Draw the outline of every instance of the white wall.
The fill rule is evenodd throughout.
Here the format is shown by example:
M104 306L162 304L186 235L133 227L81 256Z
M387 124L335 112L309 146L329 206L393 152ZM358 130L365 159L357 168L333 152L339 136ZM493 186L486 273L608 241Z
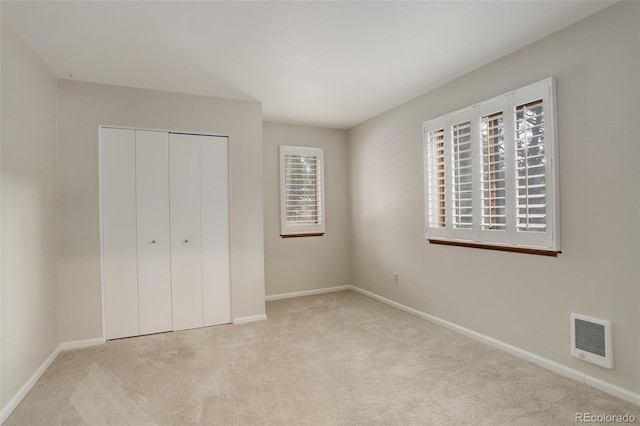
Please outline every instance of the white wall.
M60 309L62 341L70 341L93 338L102 336L99 208L98 125L108 125L228 134L230 151L231 275L232 317L237 318L265 314L264 289L262 154L262 112L260 103L172 93L64 80L58 80L58 118L60 217Z
M622 2L559 32L349 130L351 188L353 284L403 304L489 336L635 392L640 391L639 242L640 151L639 110L640 3ZM424 236L424 208L421 122L551 76L556 78L557 87L562 255L556 258L466 248L429 245ZM569 313L575 312L614 321L615 369L611 371L570 358ZM392 284L394 270L400 273L400 283Z
M349 203L348 167L346 131L340 130L265 122L263 127L264 137L264 205L265 275L266 295L272 295L293 292L306 291L350 284ZM280 208L278 145L290 145L320 147L324 148L326 229L325 235L321 237L280 238Z
M3 20L1 27L1 156L1 189L2 197L1 220L1 274L2 290L1 323L0 406L4 408L40 366L54 351L59 343L58 300L58 223L56 129L56 80L46 67Z

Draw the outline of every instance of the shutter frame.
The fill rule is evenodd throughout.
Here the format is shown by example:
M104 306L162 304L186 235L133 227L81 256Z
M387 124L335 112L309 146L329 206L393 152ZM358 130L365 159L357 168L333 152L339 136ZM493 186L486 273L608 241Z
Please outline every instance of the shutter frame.
M324 149L319 147L311 147L284 145L279 145L280 176L280 213L281 223L280 232L281 236L325 234L325 205L324 162ZM292 200L294 190L315 196L315 201L303 200ZM316 167L304 166L308 158L314 159ZM301 213L296 219L294 206L302 206ZM299 164L295 165L291 162L297 157L305 159ZM314 170L313 176L305 171ZM307 182L290 182L294 180Z
M527 86L514 92L513 97L513 104L510 108L514 124L512 145L514 150L514 168L516 164L516 156L515 151L517 143L515 126L517 122L516 113L518 107L540 100L542 101L544 120L545 178L545 191L546 211L545 215L546 227L545 232L527 231L518 231L516 218L512 234L512 243L517 246L536 247L542 247L557 250L558 246L555 236L555 230L557 226L556 192L557 188L555 182L556 178L553 157L557 157L555 130L555 117L552 105L553 81L549 79L538 83ZM516 205L514 207L514 219L518 213ZM518 195L516 187L514 194L514 201ZM514 169L514 182L516 182L517 176Z
M423 152L425 179L425 228L426 238L437 238L448 239L450 236L450 220L449 211L450 195L447 189L450 183L449 172L447 165L447 160L448 156L446 147L449 145L448 132L448 128L449 122L447 117L443 117L429 121L423 124ZM440 186L436 183L438 179L437 173L439 164L435 162L437 147L433 146L432 138L434 133L438 133L442 132L444 147L444 162L442 163L444 176L444 187L442 188L444 197L444 226L440 226L441 220L435 219L441 217L440 208ZM430 154L434 162L430 164L429 159Z
M446 162L451 166L448 173L450 181L447 189L450 193L450 208L449 215L451 227L451 238L462 241L476 241L477 211L477 199L476 195L478 184L476 176L478 171L477 164L477 150L474 142L478 127L474 116L475 108L471 107L451 114L447 132L449 137L449 154ZM456 161L454 149L456 141L454 135L454 128L461 125L465 127L468 121L469 131L469 138L468 146L462 147L470 150L469 155L464 161L470 161L470 166L466 166L464 171L471 174L471 195L468 199L456 194L455 187L455 182L456 172L461 170L453 166ZM468 228L454 226L457 222L454 217L456 199L464 199L465 201L469 200L471 205L471 226Z
M506 217L505 224L505 229L484 229L483 224L483 214L486 207L483 202L482 195L483 187L481 186L479 194L480 198L479 202L478 239L482 242L504 244L510 242L510 229L512 225L510 222L511 216L510 212L512 208L511 186L511 171L508 166L512 158L512 154L508 140L509 131L512 127L509 118L509 103L507 97L502 97L482 104L478 106L478 148L480 152L479 176L479 184L483 185L484 169L484 141L482 135L482 120L486 117L501 114L503 122L502 131L503 138L502 143L504 151L505 179L505 184L504 191L506 200L504 208Z
M553 78L546 79L423 123L425 206L425 234L427 239L465 243L474 242L482 246L511 247L515 250L540 250L560 253L559 234L559 215L558 156L555 98L555 86ZM545 214L546 231L527 231L517 230L518 197L517 176L517 127L516 107L542 99L544 133L542 141L527 143L526 165L529 171L535 167L544 167L544 180L529 180L526 187L527 207L534 206L537 193L543 194L539 184L544 184L545 203L536 208L543 207L547 210L527 211L528 215ZM453 126L464 121L471 121L472 166L473 226L469 229L461 229L454 226L455 169L454 165ZM487 204L482 197L483 164L486 159L483 154L482 118L502 111L502 141L499 149L504 149L504 159L500 160L500 166L504 171L496 181L504 179L504 184L500 184L500 195L496 195L497 204ZM431 144L430 133L445 128L445 184L446 188L445 207L446 226L433 226L433 219L437 213L433 201L434 187L433 165L429 166ZM501 206L503 185L504 189L504 209L494 214L506 215L504 229L496 230L483 227L483 209L487 206ZM524 139L535 138L535 133L529 126ZM527 223L536 224L537 220L531 220L532 216L527 216ZM536 160L540 155L544 155L544 161ZM539 142L543 142L544 152L539 147ZM532 122L533 115L527 121Z

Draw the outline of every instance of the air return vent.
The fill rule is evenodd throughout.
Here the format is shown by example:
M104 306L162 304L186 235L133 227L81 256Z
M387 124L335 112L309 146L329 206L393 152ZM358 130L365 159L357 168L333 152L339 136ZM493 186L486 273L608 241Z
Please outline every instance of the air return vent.
M573 313L570 315L571 321L571 355L585 361L599 365L606 368L613 369L614 365L612 334L612 329L611 322Z

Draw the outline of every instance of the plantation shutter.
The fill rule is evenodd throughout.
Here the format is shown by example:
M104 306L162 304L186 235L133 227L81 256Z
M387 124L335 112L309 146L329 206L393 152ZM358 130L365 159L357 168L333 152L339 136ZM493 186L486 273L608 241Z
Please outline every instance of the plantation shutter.
M425 187L425 225L427 238L433 243L482 247L492 246L511 247L514 251L543 253L554 256L559 252L556 166L552 161L557 155L552 79L547 79L423 123Z
M452 143L453 153L452 157L453 189L453 228L471 229L473 225L473 178L471 134L471 122L468 121L452 125Z
M537 84L515 93L513 107L513 140L515 175L515 231L513 237L514 243L525 245L551 246L553 239L552 233L554 220L553 207L555 199L551 158L551 152L548 142L552 137L549 132L552 115L550 108L550 89L548 85Z
M475 240L476 207L477 203L476 199L477 185L476 179L477 171L475 164L475 151L473 146L474 136L477 126L474 120L474 109L470 108L452 114L449 128L450 138L450 152L449 157L451 182L450 186L451 190L451 237L466 240Z
M545 177L546 173L544 129L544 112L543 101L540 99L523 105L516 106L515 111L516 119L515 123L516 163L516 226L518 231L525 231L542 232L546 231L546 188Z
M447 157L445 152L448 138L446 134L447 124L446 120L443 119L439 120L433 120L424 126L424 154L425 176L425 189L427 193L425 210L427 226L426 232L427 236L434 237L441 237L447 235L447 194L446 187L448 180L447 176L448 170L446 159Z
M322 148L286 146L282 145L280 149L281 193L281 235L299 235L324 233L324 196L323 173L323 152Z
M481 104L478 110L479 133L477 142L479 150L479 189L480 193L479 208L480 241L499 243L505 243L510 239L507 231L510 225L509 211L512 207L511 194L512 188L510 184L511 173L508 168L509 159L512 152L508 143L508 132L513 126L509 119L509 111L507 99L502 98Z

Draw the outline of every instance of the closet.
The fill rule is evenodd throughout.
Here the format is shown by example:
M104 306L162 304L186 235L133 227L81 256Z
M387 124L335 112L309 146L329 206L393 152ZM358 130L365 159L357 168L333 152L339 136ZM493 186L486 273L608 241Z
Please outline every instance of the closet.
M230 323L228 164L228 139L223 137L104 127L100 131L100 172L102 263L106 338L111 339Z

